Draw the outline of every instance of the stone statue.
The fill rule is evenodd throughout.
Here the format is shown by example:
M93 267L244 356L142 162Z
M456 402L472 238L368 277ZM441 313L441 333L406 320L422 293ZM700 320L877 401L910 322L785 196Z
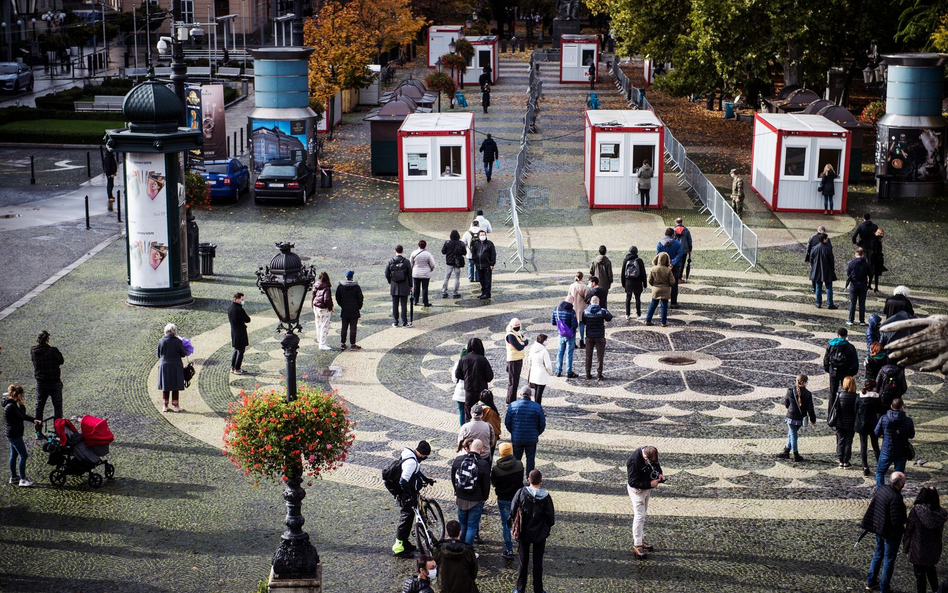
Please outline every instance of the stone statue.
M562 20L579 20L577 15L579 6L579 0L558 0L557 19Z
M924 318L915 318L895 322L882 327L880 331L889 332L916 329L917 333L906 336L888 344L886 349L891 360L903 367L920 363L926 363L919 368L925 372L939 371L948 377L948 315L935 315Z

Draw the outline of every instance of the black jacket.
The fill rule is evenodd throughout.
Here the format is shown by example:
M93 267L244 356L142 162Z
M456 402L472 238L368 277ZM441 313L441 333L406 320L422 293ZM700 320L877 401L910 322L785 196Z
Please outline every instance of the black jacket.
M455 379L464 381L465 389L467 393L475 394L479 398L482 391L488 388L490 382L495 378L490 363L486 357L473 352L469 352L459 360L455 374Z
M337 285L335 293L335 299L336 303L341 309L340 317L343 319L358 319L361 315L360 311L364 303L364 298L362 290L357 281L351 280L345 280Z
M811 236L808 242L804 261L807 263L811 263L811 255L813 250L816 246L820 244L819 237L820 233L816 233ZM832 249L831 239L827 239L827 244L830 248L831 251Z
M833 171L825 174L821 175L821 180L819 186L820 193L825 196L835 196L835 180L837 176Z
M820 243L811 250L809 255L811 264L810 279L812 282L829 283L836 281L837 277L835 271L835 259L832 247L829 243Z
M524 467L521 461L511 456L500 457L495 463L491 471L491 478L495 491L497 499L503 501L510 501L516 493L522 486L524 481Z
M411 291L411 284L412 278L411 265L407 258L400 254L389 260L384 271L386 280L390 285L390 292L391 296L408 296ZM402 282L395 282L392 277L391 267L395 261L404 262L405 278Z
M598 297L600 300L600 305L607 301L608 292L602 285L598 285L592 288L587 288L583 299L588 306L590 304L593 297ZM574 308L576 305L574 302Z
M450 240L444 242L441 253L445 255L446 266L453 267L459 267L463 268L466 264L466 247L460 239L460 235L456 231L452 231Z
M837 339L835 337L825 351L823 363L824 371L828 372L835 377L857 376L859 369L859 365L858 356L854 345L847 341L833 345L832 342ZM841 349L845 356L845 362L842 367L838 368L830 366L830 355L833 349Z
M886 538L901 538L907 518L905 506L902 493L886 483L876 491L865 514L861 524L862 528L877 535L881 535Z
M658 461L650 464L644 457L643 452L643 447L638 447L630 456L627 462L627 484L633 488L644 490L652 488L651 481L656 478L652 477L653 471L657 472L656 476L663 473L662 469Z
M520 510L521 514L521 532L519 541L528 543L543 542L549 537L552 527L555 523L555 512L552 497L541 487L537 495L532 494L527 487L522 487L514 496L511 502L511 518Z
M886 299L884 307L884 313L886 318L891 317L902 311L906 312L910 318L916 317L913 306L909 298L903 295L894 295Z
M589 305L584 311L582 315L582 320L586 327L586 339L594 339L605 338L605 322L613 320L613 315L607 309L603 309L600 305Z
M856 408L857 394L841 390L838 394L835 404L838 410L837 415L837 422L835 427L837 431L851 432L855 430Z
M476 268L483 269L495 266L496 260L496 253L494 245L490 240L480 241L479 239L472 242L472 259Z
M421 580L419 577L415 576L407 579L403 586L402 593L434 593L430 580Z
M488 138L483 141L478 151L483 153L483 159L485 163L493 161L499 157L499 152L497 144L493 138Z
M934 511L929 504L915 504L908 516L905 534L903 540L905 551L911 564L919 566L935 566L940 560L943 544L943 532L945 523L948 518L948 512L943 508Z
M447 540L438 544L434 552L434 556L438 569L437 583L439 590L444 593L478 593L479 590L476 583L478 569L477 558L473 547L463 542L456 540Z
M877 395L874 397L867 397L860 395L856 400L856 404L855 409L856 413L854 426L854 430L858 433L867 435L873 432L878 422L881 411L881 398Z
M871 221L864 221L857 226L852 235L852 242L865 249L871 249L875 234L878 229L877 225Z
M850 261L847 267L847 282L855 288L859 289L868 287L872 273L872 269L871 265L865 257L857 257Z
M474 502L486 501L490 493L490 483L491 469L488 461L470 452L469 454L457 456L453 462L451 468L451 482L454 488L457 498ZM478 477L474 489L470 490L462 490L457 487L456 474L460 470L463 460L472 454L477 465Z
M782 403L787 409L787 419L803 422L804 417L809 417L811 423L816 423L816 417L811 393L806 388L800 387L800 397L798 402L795 386L787 389L784 399Z
M6 436L11 439L22 438L24 433L23 422L34 422L34 418L26 413L25 407L10 399L4 399L3 406Z
M34 368L34 377L38 383L57 383L61 382L60 373L60 366L64 364L64 360L62 355L58 349L47 344L38 344L31 347L31 357Z
M243 306L233 301L228 310L228 317L230 325L232 342L232 346L237 349L246 348L249 344L249 339L247 325L251 320Z
M117 174L117 162L114 153L108 150L104 150L100 147L101 156L103 172L108 176L113 176Z
M620 272L621 283L628 294L640 292L647 286L647 271L645 268L643 260L639 257L637 249L633 248L625 255ZM638 268L639 275L638 278L626 279L626 270L632 260Z

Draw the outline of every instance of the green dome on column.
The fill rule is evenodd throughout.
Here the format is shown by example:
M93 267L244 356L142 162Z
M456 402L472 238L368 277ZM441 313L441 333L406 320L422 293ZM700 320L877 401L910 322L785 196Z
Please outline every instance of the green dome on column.
M148 132L176 131L179 116L184 107L173 91L155 79L153 70L151 70L146 81L132 89L125 97L122 108L123 113L131 131Z

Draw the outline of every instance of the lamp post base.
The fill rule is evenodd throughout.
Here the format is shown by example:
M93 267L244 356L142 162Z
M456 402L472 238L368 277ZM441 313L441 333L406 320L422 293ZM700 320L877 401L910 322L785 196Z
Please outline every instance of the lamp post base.
M302 578L277 578L271 569L268 585L268 591L271 593L322 593L322 569L321 564L316 567L315 576Z
M129 287L126 300L129 305L144 307L170 307L188 305L194 302L189 285L175 288L151 289L133 287Z

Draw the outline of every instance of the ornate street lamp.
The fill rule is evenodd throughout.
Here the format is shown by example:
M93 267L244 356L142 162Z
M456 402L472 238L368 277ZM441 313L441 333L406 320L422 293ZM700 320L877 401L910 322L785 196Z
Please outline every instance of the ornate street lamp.
M456 43L454 38L452 38L448 45L449 51L449 52L453 54L456 53Z
M874 82L875 74L875 70L871 66L867 66L863 71L864 83L868 85Z
M442 73L443 65L440 56L435 65L438 73ZM441 113L441 91L439 88L438 95L438 112Z
M448 46L449 50L451 54L456 54L457 48L454 38L452 38ZM459 70L458 74L459 76L459 89L462 90L464 85L463 80L464 74L463 70ZM453 77L453 66L452 68L452 79Z

